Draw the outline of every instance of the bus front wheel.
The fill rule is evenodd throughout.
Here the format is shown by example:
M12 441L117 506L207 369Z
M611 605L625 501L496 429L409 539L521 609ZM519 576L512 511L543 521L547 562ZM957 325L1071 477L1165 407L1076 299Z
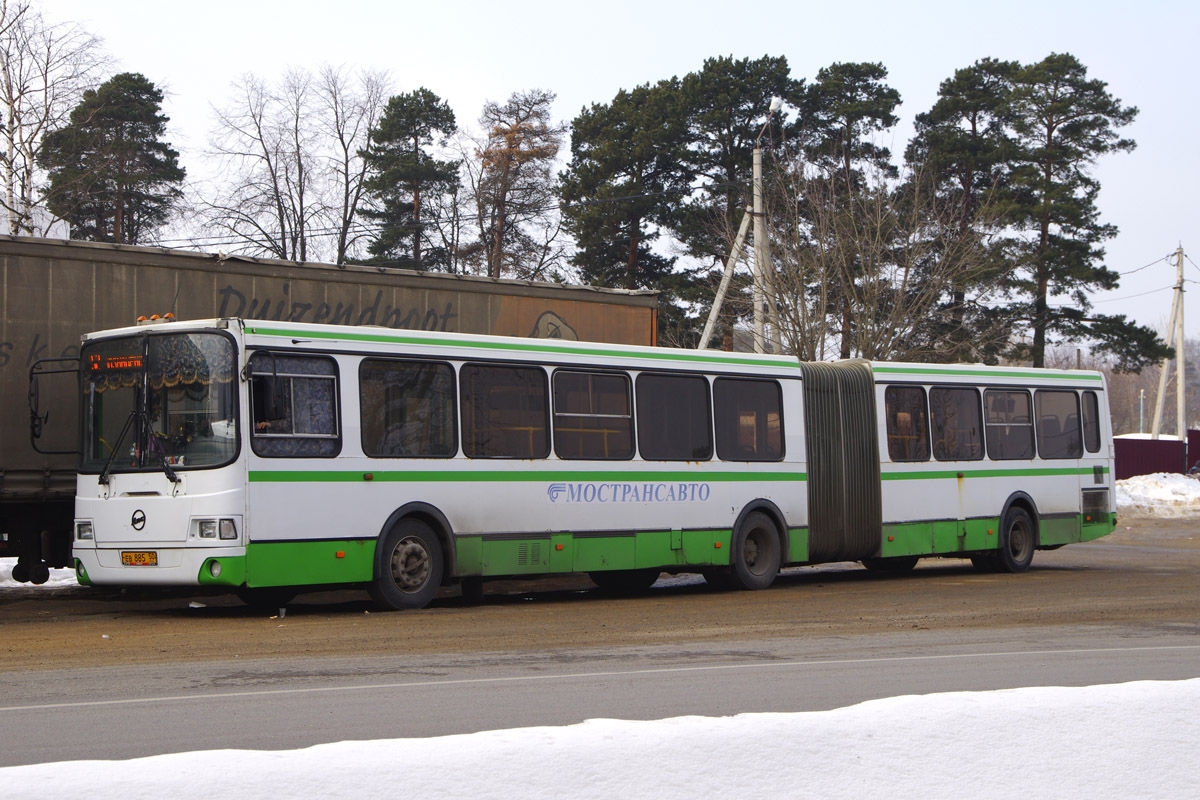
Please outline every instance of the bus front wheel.
M369 589L372 598L385 609L394 610L423 608L432 601L441 583L444 566L444 557L438 538L428 525L416 519L406 519L397 524L382 540L378 557L375 577Z
M1025 572L1030 566L1035 552L1035 531L1033 521L1028 512L1021 508L1010 508L1004 519L1000 529L1000 539L995 557L995 564L999 571L1013 573Z
M761 512L751 512L743 521L734 534L731 549L730 576L735 587L753 590L765 589L770 586L778 573L781 561L780 539L774 524L768 516Z

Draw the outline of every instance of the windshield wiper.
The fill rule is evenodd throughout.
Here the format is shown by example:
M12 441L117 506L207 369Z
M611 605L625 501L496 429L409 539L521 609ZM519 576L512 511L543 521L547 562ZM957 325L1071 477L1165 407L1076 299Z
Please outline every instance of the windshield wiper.
M161 455L161 466L167 478L174 484L178 484L181 480L171 466L166 455Z
M109 485L109 473L113 462L120 449L129 430L132 422L137 414L136 408L131 410L120 433L116 444L111 448L111 452L97 481L102 485Z

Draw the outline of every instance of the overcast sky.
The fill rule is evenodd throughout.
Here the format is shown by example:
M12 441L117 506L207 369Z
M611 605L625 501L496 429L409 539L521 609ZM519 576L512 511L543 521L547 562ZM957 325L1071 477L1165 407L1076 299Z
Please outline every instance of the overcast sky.
M873 0L842 4L768 0L751 3L606 0L585 5L559 2L430 2L213 0L203 3L166 3L156 0L42 0L50 20L73 20L104 39L120 70L141 72L168 93L165 110L171 118L170 135L192 177L205 173L201 150L212 122L211 106L225 104L231 81L248 71L273 81L290 65L316 69L324 63L389 70L396 93L425 86L451 103L461 124L474 125L485 100L504 101L512 92L541 87L558 93L556 114L568 123L586 104L610 101L617 90L698 70L707 56L786 56L794 78L813 79L819 68L838 61L882 61L904 101L890 147L900 153L911 132L912 117L933 105L940 82L984 56L1032 63L1053 52L1072 52L1125 103L1141 109L1137 121L1122 132L1139 143L1134 153L1107 157L1099 166L1101 217L1121 230L1108 245L1107 266L1119 272L1135 270L1183 246L1195 263L1185 262L1185 277L1192 280L1187 308L1189 338L1200 324L1200 236L1196 236L1200 163L1196 145L1200 97L1194 42L1200 34L1200 4L1178 0L1146 0L1139 2L1040 0L905 3ZM1175 267L1164 262L1125 278L1119 291L1096 296L1096 311L1128 314L1147 325L1166 326Z

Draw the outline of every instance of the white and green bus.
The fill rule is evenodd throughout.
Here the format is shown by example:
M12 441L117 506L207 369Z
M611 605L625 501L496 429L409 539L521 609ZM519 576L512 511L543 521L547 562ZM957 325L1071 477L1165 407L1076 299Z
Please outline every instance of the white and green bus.
M362 586L385 608L424 607L441 587L461 583L474 594L484 579L587 573L602 589L647 588L662 573L699 572L714 583L748 589L768 588L782 567L853 560L880 571L911 569L922 557L969 558L978 569L1022 572L1036 551L1101 537L1115 528L1111 433L1104 377L1100 373L983 366L850 362L801 364L791 357L233 319L143 325L87 335L81 348L82 438L73 551L82 584L200 585L276 601L307 586Z

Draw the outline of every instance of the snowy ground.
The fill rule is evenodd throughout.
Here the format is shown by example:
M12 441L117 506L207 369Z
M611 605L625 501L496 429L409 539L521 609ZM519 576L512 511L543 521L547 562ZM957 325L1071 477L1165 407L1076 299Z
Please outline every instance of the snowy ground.
M0 784L8 797L87 796L92 800L170 797L174 800L209 800L214 797L355 799L399 795L409 798L549 798L560 800L631 798L851 798L855 800L1013 798L1200 798L1195 756L1200 733L1200 679L1072 688L1030 688L989 692L896 697L825 712L752 714L721 718L684 717L648 722L595 719L574 726L515 729L436 738L332 743L294 751L205 751L121 761L81 761L0 769Z

